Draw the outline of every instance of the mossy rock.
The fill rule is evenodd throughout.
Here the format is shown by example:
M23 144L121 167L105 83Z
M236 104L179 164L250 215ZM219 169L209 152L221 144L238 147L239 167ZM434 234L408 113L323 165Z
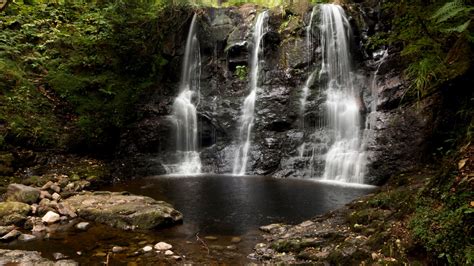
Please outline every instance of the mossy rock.
M20 184L10 184L7 189L7 191L4 197L6 201L21 202L31 204L35 203L39 200L40 193L39 189L38 189Z
M18 225L22 223L26 220L28 214L31 210L31 207L27 204L19 202L0 202L0 226L5 226L15 224L13 225Z
M78 215L84 219L106 224L117 228L126 230L135 229L145 229L145 230L172 225L182 221L182 214L176 210L168 203L161 201L157 201L149 197L130 195L126 193L115 193L102 191L92 193L90 192L85 192L67 199L64 202L77 209Z

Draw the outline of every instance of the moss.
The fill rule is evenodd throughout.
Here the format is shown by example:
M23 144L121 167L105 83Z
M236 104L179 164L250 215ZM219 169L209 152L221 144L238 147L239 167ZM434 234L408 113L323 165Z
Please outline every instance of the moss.
M26 220L26 217L31 210L31 208L28 204L17 202L0 202L0 226L10 225L13 224L17 225L21 223L25 220Z

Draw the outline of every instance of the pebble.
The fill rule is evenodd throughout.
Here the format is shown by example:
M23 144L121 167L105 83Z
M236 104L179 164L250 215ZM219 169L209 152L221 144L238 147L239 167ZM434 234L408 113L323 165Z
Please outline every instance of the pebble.
M143 249L144 252L149 252L153 250L153 247L151 246L145 246Z
M68 258L69 257L61 253L57 252L58 253L53 253L53 256L55 260L59 260Z
M128 248L118 246L114 246L112 249L112 252L115 253L120 253L126 250Z
M53 193L52 197L55 201L59 201L61 198L61 197L58 193L54 192L56 193Z
M235 245L230 245L225 247L227 248L225 249L232 250L237 250L237 246Z
M60 220L60 215L52 211L48 211L42 218L42 221L45 223L51 224L56 222Z
M169 244L164 242L160 242L158 243L153 247L158 250L163 251L167 250L172 249L172 245Z
M77 224L76 223L75 227L80 230L87 230L90 224L91 223L85 222L81 222Z
M231 242L232 243L238 243L242 241L243 240L239 237L232 237Z
M21 234L18 238L18 240L26 242L34 240L38 237L35 236L30 234Z
M177 256L172 256L173 259L177 260L181 260L181 257L176 255Z
M167 256L169 256L174 255L174 252L170 250L166 250L164 254Z

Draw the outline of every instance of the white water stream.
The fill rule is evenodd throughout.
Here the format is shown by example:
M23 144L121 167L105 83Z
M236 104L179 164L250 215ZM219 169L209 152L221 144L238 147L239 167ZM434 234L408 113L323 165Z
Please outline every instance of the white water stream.
M260 68L260 55L263 54L263 44L262 39L267 30L268 11L264 11L258 15L254 28L253 37L253 43L254 45L250 65L250 81L249 85L250 89L250 93L246 98L242 107L242 114L240 119L239 138L239 145L235 152L233 171L233 175L245 175L248 161L248 155L251 144L251 138L255 117L255 105L258 88L258 83Z

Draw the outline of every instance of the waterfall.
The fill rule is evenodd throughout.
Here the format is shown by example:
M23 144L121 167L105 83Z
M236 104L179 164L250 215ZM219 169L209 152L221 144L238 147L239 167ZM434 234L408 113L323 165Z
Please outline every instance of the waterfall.
M300 112L302 116L301 118L303 122L303 130L304 128L304 114L306 107L306 101L310 94L310 92L309 88L313 82L316 73L312 72L308 77L302 90L300 101ZM317 11L317 6L314 6L311 13L309 20L308 26L306 28L306 44L308 53L309 63L309 67L311 64L311 60L313 56L313 40L312 36L313 18Z
M196 105L199 104L200 90L201 59L199 42L197 38L196 27L196 14L194 14L187 37L185 52L180 83L180 92L173 104L173 118L176 128L176 152L178 163L174 165L166 165L168 174L191 175L200 173L201 167L200 155L198 151L198 126Z
M325 95L327 97L325 105L327 114L327 122L334 141L326 155L323 179L355 183L363 183L365 163L365 154L362 146L360 125L361 117L361 101L358 89L354 87L351 69L351 62L349 46L350 26L342 7L332 4L320 4L321 16L321 38L322 60L320 78L326 82Z
M310 87L314 81L316 75L316 71L313 71L308 77L302 89L300 100L300 119L301 121L300 126L303 133L305 129L305 115L307 99L310 95ZM313 45L313 39L312 32L314 15L317 13L317 6L314 6L310 15L309 21L306 30L306 43L308 54L308 59L309 57L308 64L310 68L314 50ZM306 144L304 141L298 149L298 154L301 159L304 155Z
M242 114L240 120L239 137L238 141L240 142L239 147L236 149L233 170L234 175L245 175L248 159L248 154L251 143L251 135L255 117L255 103L257 95L260 64L260 56L263 52L263 44L262 40L264 35L267 31L267 27L268 11L264 11L258 15L253 33L253 45L254 45L251 57L250 66L250 81L249 85L250 89L250 93L246 98L242 107Z

